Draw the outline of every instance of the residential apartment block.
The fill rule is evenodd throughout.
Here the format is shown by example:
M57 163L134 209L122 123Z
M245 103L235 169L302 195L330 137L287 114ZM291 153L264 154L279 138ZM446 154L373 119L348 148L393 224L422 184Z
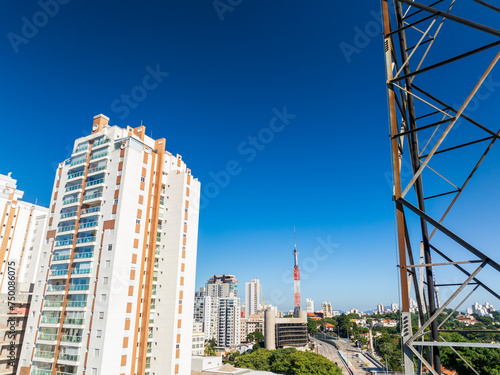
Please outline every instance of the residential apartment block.
M245 282L245 317L247 318L251 315L257 314L262 308L261 303L261 283L259 279L253 279L249 282Z
M0 175L0 208L2 215L0 219L0 374L15 374L18 367L18 362L30 307L35 272L38 266L43 239L48 221L49 209L22 201L24 192L17 188L17 181L9 175Z
M41 297L33 300L20 359L20 375L30 375L189 374L191 370L193 312L200 188L200 183L193 177L180 156L167 152L164 137L156 140L146 136L145 126L123 128L108 125L108 118L102 114L94 117L91 134L76 140L71 158L60 164L55 176L47 231L42 248L42 254L35 275L34 295Z

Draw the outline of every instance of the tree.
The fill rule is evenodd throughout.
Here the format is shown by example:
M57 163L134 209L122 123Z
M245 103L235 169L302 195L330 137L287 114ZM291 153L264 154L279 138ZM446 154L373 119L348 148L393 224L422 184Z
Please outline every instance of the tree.
M209 356L213 356L215 355L215 351L216 343L214 338L213 337L210 341L205 344L205 349L204 353Z
M318 331L317 327L317 323L312 319L308 318L307 322L308 326L308 332L311 334L317 333Z
M264 342L264 336L261 331L259 331L257 330L247 335L247 342L255 342L259 343Z

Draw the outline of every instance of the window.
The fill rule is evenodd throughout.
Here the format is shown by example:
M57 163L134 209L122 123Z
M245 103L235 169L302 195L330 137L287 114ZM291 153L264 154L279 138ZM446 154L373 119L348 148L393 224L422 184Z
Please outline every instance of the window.
M136 219L136 224L140 224L140 219Z
M109 278L108 277L104 277L103 280L103 284L106 285L108 284Z
M94 352L94 356L97 357L99 356L99 349L95 349Z
M99 312L99 319L104 319L104 312Z
M97 375L97 368L92 368L92 375Z
M112 244L108 244L108 251L111 251L113 246Z
M105 263L105 267L107 268L111 267L110 266L111 261L110 260L106 260Z
M118 204L118 199L114 199L114 204Z
M97 338L101 338L102 336L102 330L97 330L96 335Z
M145 182L145 177L141 176L141 182Z
M101 297L101 302L106 302L106 294L102 294Z

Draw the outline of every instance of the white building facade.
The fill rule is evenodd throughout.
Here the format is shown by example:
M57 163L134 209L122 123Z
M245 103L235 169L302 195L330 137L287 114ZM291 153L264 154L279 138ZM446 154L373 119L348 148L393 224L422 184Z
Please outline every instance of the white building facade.
M259 279L253 279L249 282L245 283L245 317L247 318L251 315L255 315L262 309L261 304L261 283Z
M312 299L308 298L306 300L306 312L309 313L314 313L314 301Z
M31 374L99 375L116 374L190 374L191 362L194 292L198 226L200 185L180 157L165 150L165 138L155 140L146 136L145 126L121 128L109 125L107 116L99 115L94 117L91 135L76 139L71 159L59 164L54 183L48 228L36 277L34 294L44 297L33 302L20 361L20 375Z

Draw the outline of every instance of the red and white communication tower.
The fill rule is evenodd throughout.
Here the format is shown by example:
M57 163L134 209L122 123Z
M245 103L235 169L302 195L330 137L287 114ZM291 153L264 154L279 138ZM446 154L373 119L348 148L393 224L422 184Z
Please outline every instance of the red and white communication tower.
M298 263L298 252L296 247L296 243L295 228L294 229L294 248L293 252L294 258L294 269L293 273L294 277L294 315L298 317L298 311L302 310L301 309L301 303L300 280L300 273Z

